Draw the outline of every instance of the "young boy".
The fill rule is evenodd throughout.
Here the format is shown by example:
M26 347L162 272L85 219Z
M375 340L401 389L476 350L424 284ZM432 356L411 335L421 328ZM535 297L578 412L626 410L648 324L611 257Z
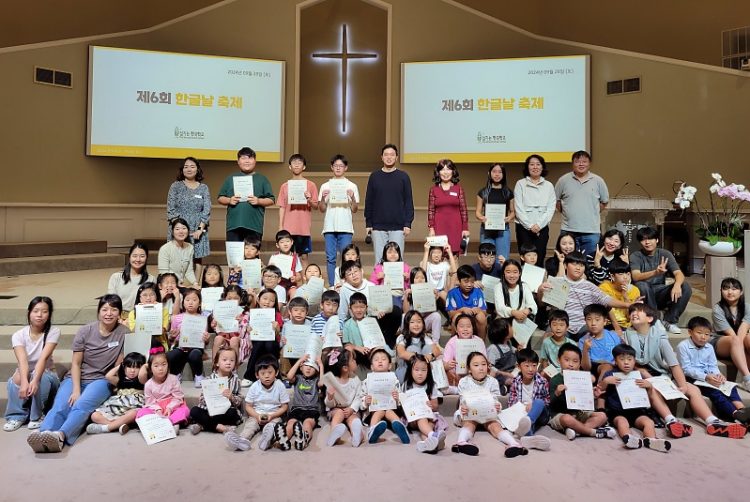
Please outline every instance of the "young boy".
M604 328L607 313L606 308L598 304L591 304L584 308L585 321L588 332L578 343L582 353L582 367L585 371L589 371L599 379L603 373L613 370L614 360L612 353L612 349L623 341L613 332Z
M302 263L302 268L307 266L308 254L312 252L311 228L312 210L318 209L318 194L316 185L302 176L306 166L306 160L301 154L295 153L289 157L289 169L292 173L291 180L304 181L306 185L304 193L305 203L296 202L293 204L288 201L288 182L283 183L280 189L278 197L279 215L279 230L285 230L289 232L294 242L293 248Z
M712 333L712 326L710 321L703 317L697 316L690 319L688 323L688 331L690 338L679 343L677 347L677 356L686 377L691 381L709 383L712 387L696 385L702 394L710 399L720 419L730 422L738 421L747 426L750 421L750 409L745 407L735 385L728 396L718 389L727 380L719 371L713 346L709 343Z
M486 341L486 333L487 321L486 312L487 308L481 288L475 287L476 275L474 270L471 266L463 265L458 268L457 272L458 286L449 291L447 299L447 310L452 323L456 316L462 313L467 314L473 317L476 323L477 331L475 334Z
M325 213L322 232L325 239L325 244L328 282L332 288L336 283L335 271L337 254L352 242L353 231L352 214L357 212L360 198L357 185L344 177L348 167L348 161L344 155L338 154L331 159L331 168L334 178L330 181L323 183L320 190L318 207L321 212ZM337 200L331 201L331 187L333 183L344 186L346 197L346 201Z
M406 427L394 409L369 412L368 409L372 401L372 396L368 394L367 383L367 379L362 381L360 389L361 408L366 415L370 414L369 419L370 426L368 437L369 444L375 444L387 428L389 423L393 432L397 435L403 444L410 444L410 438ZM392 362L390 354L383 348L376 348L371 352L370 357L371 371L374 373L385 373L390 371L391 363ZM392 394L394 399L398 402L398 390L394 387Z
M271 185L267 178L263 175L255 172L256 164L256 152L248 147L242 147L237 154L237 161L240 172L227 177L221 187L219 193L218 202L227 207L226 226L226 241L241 242L246 238L251 237L262 242L265 208L274 204L275 199ZM234 177L253 176L253 194L243 200L234 193Z
M573 340L567 337L569 318L567 312L557 309L553 309L549 315L549 333L545 334L545 337L542 342L539 355L541 363L541 368L543 369L550 365L560 370L558 359L559 350L564 344L569 343L576 344Z
M301 451L308 447L312 438L313 430L317 427L320 414L319 391L319 368L323 368L321 360L314 361L310 360L309 355L306 354L297 360L287 374L287 379L293 386L293 395L290 401L290 409L285 431L280 422L276 426L276 435L282 450L290 450L291 437L294 443L294 448Z
M289 316L289 321L283 324L281 332L282 355L284 352L283 347L287 344L286 335L290 325L307 325L311 327L310 332L312 337L312 321L307 319L309 308L307 301L301 297L296 297L291 299L287 305L287 312ZM297 359L295 359L284 357L284 361L287 361L287 368L296 363Z
M343 342L345 347L351 347L357 360L358 366L368 366L370 349L364 346L357 323L367 316L367 299L366 295L360 292L354 292L349 299L349 309L351 317L344 322L343 327Z
M520 437L534 435L537 430L548 423L550 416L548 405L550 401L549 387L547 380L538 374L539 357L536 352L529 348L518 350L516 356L519 373L514 379L511 385L508 401L508 407L512 406L518 402L526 404L527 415L521 418L515 434ZM547 448L538 448L549 450L549 440L547 440Z
M495 245L491 243L480 243L478 250L478 262L470 266L474 272L476 283L476 287L483 290L485 285L480 281L485 274L499 279L502 278L502 267L505 257L497 257ZM494 305L490 308L494 309Z
M629 310L632 327L626 331L626 341L634 350L637 365L647 371L650 376L671 375L680 391L687 396L692 412L705 422L707 435L735 438L743 436L746 432L745 426L736 423L728 424L712 414L701 393L696 386L687 382L685 375L670 344L666 333L661 323L656 322L656 311L646 304L636 303ZM665 420L668 431L675 437L689 436L693 432L690 426L679 422L675 419L661 394L657 392L650 392L649 397L655 411Z
M573 371L580 371L582 354L579 348L573 343L564 343L558 350L558 366L562 372L554 376L550 383L551 394L550 403L550 409L552 416L549 422L551 428L565 434L568 439L572 441L578 436L594 437L599 439L614 438L617 432L611 427L606 426L607 420L606 414L602 412L568 409L565 392L566 388L562 371L568 370ZM594 396L598 398L602 391L597 387L593 387ZM592 383L596 380L592 377Z
M312 318L311 325L311 332L312 334L322 338L324 335L324 329L328 319L338 313L340 302L340 294L334 290L327 290L322 293L319 313ZM343 319L339 314L340 337L343 332Z
M286 290L286 297L293 298L297 285L302 283L302 266L300 258L294 251L294 241L291 234L286 230L279 230L276 235L276 246L279 252L269 258L269 263L274 263L274 256L282 255L291 257L291 264L289 272L289 277L284 277L283 271L281 274L280 285Z
M610 422L614 425L626 448L633 449L644 447L666 453L671 449L671 443L667 440L657 439L655 435L655 425L649 414L650 408L638 408L624 409L617 391L617 387L622 380L614 375L615 371L611 370L604 374L604 378L598 384L600 391L605 391L606 412ZM637 373L636 385L641 388L647 389L651 388L651 384L645 379L649 376L643 371L636 368L635 352L631 346L620 344L614 348L612 353L617 370L627 376L632 372ZM635 427L643 432L644 438L640 439L630 434L630 427Z
M253 238L245 238L243 247L244 251L243 256L245 260L260 259L261 242ZM226 285L236 284L254 295L253 297L257 295L257 291L250 291L243 280L241 266L230 267Z
M638 288L631 283L630 265L626 263L619 258L614 258L609 265L610 279L603 282L598 286L606 295L617 300L625 302L636 302L640 296L640 292ZM612 308L609 313L609 317L613 329L621 339L624 335L624 329L630 328L630 322L628 316L627 309L619 308Z
M287 297L286 294L286 289L280 284L282 277L281 269L274 265L268 265L262 269L262 274L261 279L263 288L267 289L271 289L275 291L277 295L277 299L279 304L279 308L286 304Z
M536 265L538 256L537 251L535 246L527 243L523 243L519 248L519 253L521 261L524 264Z
M233 431L225 433L224 437L226 442L232 449L246 451L250 449L250 439L262 428L262 432L258 447L262 450L267 450L272 446L276 438L274 428L276 423L280 423L281 417L286 413L290 399L286 387L277 377L279 365L275 357L268 355L261 358L255 365L255 372L257 380L251 385L245 398L245 410L248 416L243 429L239 434Z

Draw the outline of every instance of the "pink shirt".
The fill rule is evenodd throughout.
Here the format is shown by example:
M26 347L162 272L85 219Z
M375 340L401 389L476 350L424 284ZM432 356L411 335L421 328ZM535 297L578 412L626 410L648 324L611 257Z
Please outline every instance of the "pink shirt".
M456 345L457 335L453 335L446 344L443 354L443 359L445 362L454 361L456 357L456 350L455 343ZM486 347L482 346L481 352L486 356ZM473 339L478 340L482 340L474 334Z
M287 181L281 186L277 200L279 207L284 208L284 215L282 228L288 231L293 235L304 236L311 236L311 222L312 208L307 204L302 204L288 205ZM310 201L318 201L318 191L316 185L307 179L307 190L311 195Z
M379 263L374 266L373 270L369 279L373 284L378 285L383 285L384 279L382 278L378 279L377 276L378 274L383 273L383 267L382 263ZM409 277L411 269L407 263L403 261L404 279L404 288L408 289L410 285Z
M160 403L165 400L170 399L169 403L165 408L175 409L184 403L184 394L181 388L180 383L176 375L169 374L163 383L158 383L152 378L147 381L144 388L146 406L154 410L158 410L162 409Z

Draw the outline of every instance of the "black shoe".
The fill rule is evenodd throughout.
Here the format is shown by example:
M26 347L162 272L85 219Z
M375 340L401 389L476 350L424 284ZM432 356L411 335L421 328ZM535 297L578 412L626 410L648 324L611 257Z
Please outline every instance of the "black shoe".
M475 445L468 443L461 444L454 444L450 450L455 453L460 453L471 456L477 456L479 453L479 448Z

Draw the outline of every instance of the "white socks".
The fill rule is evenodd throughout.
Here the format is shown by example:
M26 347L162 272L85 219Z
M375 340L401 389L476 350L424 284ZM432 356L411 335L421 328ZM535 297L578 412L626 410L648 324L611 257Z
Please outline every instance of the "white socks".
M508 430L502 429L498 436L498 440L508 446L520 447L521 445L512 434Z
M473 434L468 428L464 427L462 427L459 431L457 441L460 445L460 443L465 443L467 442L472 438Z

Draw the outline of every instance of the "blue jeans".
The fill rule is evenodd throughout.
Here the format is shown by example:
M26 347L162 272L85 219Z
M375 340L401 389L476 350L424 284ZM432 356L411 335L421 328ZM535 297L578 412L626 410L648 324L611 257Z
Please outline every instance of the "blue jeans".
M531 421L531 427L527 435L533 435L540 428L547 424L550 419L550 414L548 408L543 400L539 399L534 399L527 415Z
M343 251L344 248L352 242L353 234L346 232L324 232L326 259L326 266L328 282L330 286L334 286L339 278L334 277L335 273L337 254Z
M511 236L510 228L507 223L504 231L485 230L483 226L480 229L480 243L491 243L495 245L497 257L502 256L506 259L510 258Z
M73 390L72 378L68 377L61 383L52 408L46 416L39 430L44 431L62 431L65 436L65 442L71 446L77 439L94 411L111 396L111 389L107 380L103 379L81 382L81 395L71 407L68 402Z
M7 383L8 401L5 416L5 420L18 420L24 422L30 419L36 421L42 417L49 401L55 394L60 384L57 374L52 371L44 371L39 383L37 392L29 399L23 399L18 396L19 386L15 385L12 378L8 379Z
M576 250L582 250L587 255L594 256L600 239L600 233L590 233L570 232L574 238L576 246Z

